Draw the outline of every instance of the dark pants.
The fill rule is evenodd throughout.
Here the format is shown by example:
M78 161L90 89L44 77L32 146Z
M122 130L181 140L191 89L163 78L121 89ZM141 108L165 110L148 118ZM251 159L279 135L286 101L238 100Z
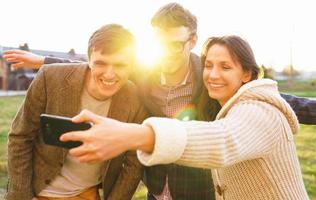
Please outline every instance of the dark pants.
M147 200L156 200L156 199L153 194L152 194L148 192L147 195Z

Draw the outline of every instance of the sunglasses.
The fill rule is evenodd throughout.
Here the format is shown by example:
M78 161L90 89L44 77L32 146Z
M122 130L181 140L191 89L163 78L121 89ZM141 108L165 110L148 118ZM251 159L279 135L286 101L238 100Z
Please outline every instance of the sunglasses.
M192 37L190 36L187 40L183 41L177 41L164 43L163 46L169 50L170 51L174 53L182 53L186 44L186 43L190 41Z

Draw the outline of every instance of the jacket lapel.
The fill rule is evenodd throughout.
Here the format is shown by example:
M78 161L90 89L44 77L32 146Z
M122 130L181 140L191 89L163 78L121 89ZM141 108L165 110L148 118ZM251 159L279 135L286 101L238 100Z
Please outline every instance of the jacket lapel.
M129 112L130 114L130 109L132 105L130 105L130 97L128 89L128 84L130 83L126 83L126 85L121 88L118 92L118 93L113 96L112 99L111 105L109 109L109 112L108 117L114 119L124 122L128 122Z
M84 65L79 65L73 68L69 73L65 75L64 83L65 83L63 87L60 88L61 109L59 114L64 116L71 117L75 116L76 115L80 112L81 108L81 96L84 86L85 76L87 72L88 68L88 64L82 64ZM63 162L65 161L68 151L67 149L63 149Z
M118 93L113 96L112 99L111 105L109 109L109 112L108 117L114 119L124 122L129 122L129 116L130 110L132 105L130 105L130 95L131 95L129 91L128 86L129 83L126 83L126 85L118 91ZM102 171L103 177L102 186L103 184L103 190L105 199L107 198L119 175L122 165L124 159L124 155L120 155L110 160L109 160L107 165L105 165Z
M64 80L65 84L64 85L60 90L61 97L62 101L61 101L63 105L60 106L64 109L61 110L62 114L67 115L65 116L71 117L75 116L80 111L81 101L81 95L84 87L84 83L85 77L88 67L87 65L79 65L81 66L73 67L73 68L66 76Z

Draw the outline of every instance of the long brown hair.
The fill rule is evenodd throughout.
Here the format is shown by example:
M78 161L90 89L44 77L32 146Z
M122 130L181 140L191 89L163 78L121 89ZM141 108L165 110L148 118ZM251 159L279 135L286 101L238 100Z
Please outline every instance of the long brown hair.
M213 45L217 44L225 46L228 50L234 61L240 63L244 71L251 72L251 80L257 79L260 70L257 64L252 50L250 46L247 41L238 36L230 35L231 36L215 37L211 37L204 43L201 55L201 62L204 67L205 63L206 57L208 51ZM216 116L220 110L221 106L217 100L210 98L207 90L204 85L199 101L198 108L198 120L211 121L215 120Z

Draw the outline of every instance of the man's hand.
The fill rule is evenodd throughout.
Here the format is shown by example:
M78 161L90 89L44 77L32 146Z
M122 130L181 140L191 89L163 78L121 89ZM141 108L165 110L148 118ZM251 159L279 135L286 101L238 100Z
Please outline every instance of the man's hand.
M3 57L7 62L11 62L15 63L11 65L12 67L17 69L18 68L27 67L25 68L39 69L44 63L45 57L40 55L34 54L30 52L22 50L6 50L8 51L4 51Z
M92 122L93 126L89 130L83 131L70 132L62 135L60 140L65 141L80 141L84 143L80 146L69 151L70 155L76 157L81 162L93 163L105 161L117 156L122 153L130 149L136 148L136 142L132 142L137 139L132 137L131 133L134 126L140 126L140 125L124 123L119 121L99 116L89 111L85 110L78 115L73 118L73 122Z

